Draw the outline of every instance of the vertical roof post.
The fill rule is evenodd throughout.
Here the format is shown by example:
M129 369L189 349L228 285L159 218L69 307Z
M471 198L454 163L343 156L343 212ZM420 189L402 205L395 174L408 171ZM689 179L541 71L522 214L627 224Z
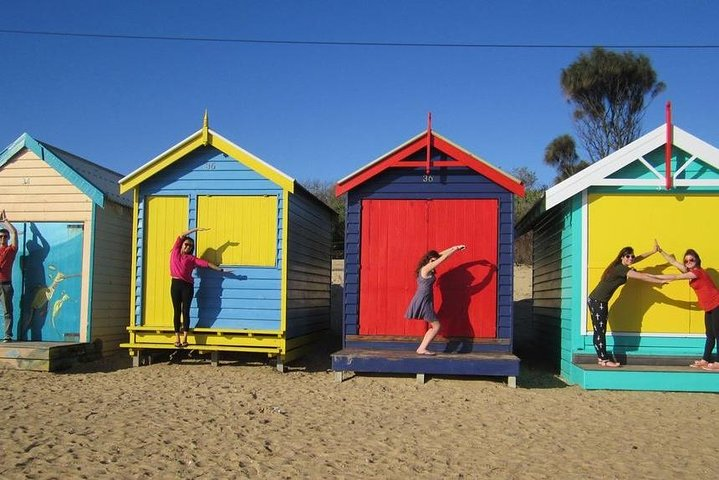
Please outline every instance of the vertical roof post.
M428 119L427 136L426 141L427 145L426 156L426 161L425 174L429 176L431 164L431 148L432 144L431 139L432 139L431 126L431 112L428 112Z
M671 102L667 100L666 107L666 133L665 156L665 170L666 190L670 190L672 187L672 181L671 160L672 152L673 130L671 116Z
M202 132L203 145L208 145L209 143L209 124L208 113L207 109L206 109L204 114Z

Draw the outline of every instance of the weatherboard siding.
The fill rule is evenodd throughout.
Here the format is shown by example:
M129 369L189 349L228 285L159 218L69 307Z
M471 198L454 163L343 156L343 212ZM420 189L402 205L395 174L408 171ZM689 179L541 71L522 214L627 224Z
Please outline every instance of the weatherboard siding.
M27 149L23 149L0 169L0 205L6 210L11 221L18 219L31 222L63 221L89 222L91 220L93 201L33 152Z
M563 257L566 253L565 246L571 242L566 226L569 212L565 204L549 212L534 228L533 265L533 344L547 353L547 358L565 358L560 350L569 348L565 340L571 335L569 325L565 323L571 311L562 308L568 293L564 289L572 270L563 268Z
M119 344L127 338L125 328L129 314L128 296L130 292L132 214L130 209L106 200L104 207L96 207L93 264L92 299L91 312L90 341L101 341L104 353L111 353L119 349Z
M287 269L287 303L286 335L288 339L329 328L330 310L331 261L330 255L331 247L331 215L328 209L323 208L316 203L298 194L290 195L289 210Z

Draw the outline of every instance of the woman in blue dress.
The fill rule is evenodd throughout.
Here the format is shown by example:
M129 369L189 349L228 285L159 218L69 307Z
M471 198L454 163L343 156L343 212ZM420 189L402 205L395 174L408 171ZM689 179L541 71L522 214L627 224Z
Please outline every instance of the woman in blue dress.
M431 250L424 255L419 262L416 270L417 282L417 289L405 313L405 318L424 320L430 324L430 329L426 332L420 345L415 352L421 355L435 355L435 353L428 350L428 346L438 333L440 329L440 323L434 310L433 295L433 285L435 281L435 268L456 252L465 248L465 245L455 245L439 253L435 250Z

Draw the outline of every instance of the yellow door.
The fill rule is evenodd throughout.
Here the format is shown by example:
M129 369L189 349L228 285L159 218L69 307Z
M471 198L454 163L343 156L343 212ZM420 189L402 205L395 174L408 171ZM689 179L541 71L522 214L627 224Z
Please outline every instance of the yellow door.
M156 196L147 198L145 208L145 234L143 262L145 266L144 270L143 307L143 326L154 326L173 327L172 317L173 313L170 295L170 285L169 258L172 247L178 235L188 230L188 220L189 198L185 197Z

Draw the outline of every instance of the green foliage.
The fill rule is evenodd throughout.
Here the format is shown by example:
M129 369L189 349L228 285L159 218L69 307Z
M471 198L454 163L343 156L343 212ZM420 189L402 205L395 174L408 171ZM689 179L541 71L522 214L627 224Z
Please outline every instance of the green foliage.
M514 219L515 223L525 215L543 196L546 186L538 186L536 173L526 167L520 167L512 170L512 175L519 179L524 184L525 190L525 197L514 195ZM520 264L532 264L532 251L533 233L531 231L521 237L515 239L514 250L514 262Z
M580 159L576 151L576 145L574 140L570 135L566 134L557 137L546 147L544 157L545 163L554 167L557 171L557 175L554 183L558 183L585 168L589 163Z
M621 148L639 137L641 130L641 123L645 110L654 98L666 88L665 84L658 80L649 58L644 55L631 52L617 53L596 46L590 53L582 53L576 61L562 71L560 80L561 88L568 101L574 108L573 115L576 128L592 163Z
M339 215L333 220L332 229L332 258L343 258L344 254L344 238L346 210L345 199L345 195L338 197L335 194L335 185L333 182L315 179L300 182L304 187L320 200L327 205Z

